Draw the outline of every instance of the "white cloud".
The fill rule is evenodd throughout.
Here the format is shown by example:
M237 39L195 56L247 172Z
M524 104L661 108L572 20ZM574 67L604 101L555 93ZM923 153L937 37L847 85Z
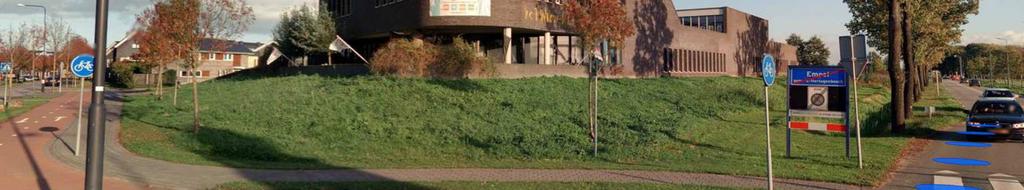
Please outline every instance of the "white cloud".
M1008 43L1012 45L1024 45L1024 32L1020 32L1012 30L1002 32L998 33L981 33L975 34L969 33L965 34L962 40L962 44L979 43L984 43L1001 44Z

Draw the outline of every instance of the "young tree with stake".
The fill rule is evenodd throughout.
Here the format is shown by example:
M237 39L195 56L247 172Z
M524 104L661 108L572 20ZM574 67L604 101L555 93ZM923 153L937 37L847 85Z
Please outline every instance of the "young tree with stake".
M634 35L635 31L634 25L628 18L623 4L618 0L570 0L565 2L562 11L561 19L563 27L577 35L580 39L579 47L587 54L586 57L590 57L595 56L591 50L597 47L602 43L606 43L622 44L626 37ZM589 82L589 101L588 106L589 126L591 135L594 145L594 154L597 155L597 135L596 131L598 119L597 112L597 107L598 73L606 68L610 68L610 64L596 65L592 63L588 66L590 67ZM600 60L609 60L606 53L602 53Z

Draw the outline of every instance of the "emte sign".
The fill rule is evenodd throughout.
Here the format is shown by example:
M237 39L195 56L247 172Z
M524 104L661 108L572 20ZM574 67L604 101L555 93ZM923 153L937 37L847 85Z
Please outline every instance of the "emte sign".
M791 138L791 129L803 130L846 133L846 155L850 156L849 107L849 81L847 69L837 66L793 66L789 68L788 90L788 101L787 122L789 126L787 132L787 156L790 156Z

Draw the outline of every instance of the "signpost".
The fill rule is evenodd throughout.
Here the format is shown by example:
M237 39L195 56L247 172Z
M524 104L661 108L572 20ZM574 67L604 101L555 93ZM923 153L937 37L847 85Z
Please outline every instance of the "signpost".
M845 68L838 66L790 66L787 93L788 98L787 119L787 135L786 156L791 157L791 129L833 132L842 132L846 134L846 156L850 158L850 137L849 124L850 120L849 107L849 93L847 73Z
M8 104L9 100L8 93L12 78L14 77L10 76L9 76L12 70L12 64L9 62L4 62L0 63L0 73L2 73L3 74L5 79L6 79L5 83L4 92L4 98L3 103L4 109L6 112Z
M84 79L93 75L94 69L94 63L95 59L93 56L86 54L76 56L69 65L73 75L74 75L80 79L80 97L79 102L80 104L78 112L77 126L75 146L74 153L76 156L79 155L81 137L82 119L82 115L84 104L83 105L84 95Z
M765 54L762 61L762 77L764 81L765 112L766 126L766 155L767 161L768 183L768 189L773 190L774 188L773 182L772 161L770 122L769 97L769 87L773 85L775 80L775 75L776 71L774 58L770 54Z
M868 61L869 59L867 53L867 39L866 35L860 34L861 35L847 36L840 36L841 63L844 65L848 65L852 72L852 81L854 109L854 123L856 127L857 141L858 168L863 168L863 155L861 137L861 122L859 108L858 90L857 85L860 73L858 71L858 67L862 65L864 67L870 64Z

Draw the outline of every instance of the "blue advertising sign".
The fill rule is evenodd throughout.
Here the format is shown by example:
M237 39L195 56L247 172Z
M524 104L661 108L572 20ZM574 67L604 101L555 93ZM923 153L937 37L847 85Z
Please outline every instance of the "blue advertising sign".
M828 67L829 68L804 68L794 67L790 69L790 77L789 81L791 86L813 86L836 87L847 87L847 73L845 69Z
M77 77L89 77L93 75L94 69L94 64L95 58L92 56L87 54L83 54L74 58L69 66L73 74Z
M762 74L764 82L766 86L772 86L775 80L775 75L776 71L774 58L769 54L765 54L763 59L762 62Z

